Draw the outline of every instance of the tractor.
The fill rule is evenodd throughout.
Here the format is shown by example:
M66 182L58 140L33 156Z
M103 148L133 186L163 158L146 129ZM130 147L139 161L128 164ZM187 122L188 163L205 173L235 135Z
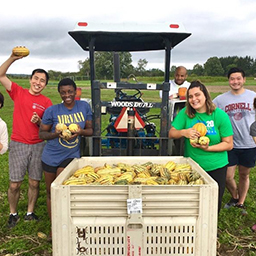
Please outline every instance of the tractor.
M185 106L186 100L169 100L170 83L169 85L171 52L174 47L191 35L185 29L182 24L177 23L163 24L117 24L78 22L74 30L68 33L78 44L85 51L89 51L90 66L91 98L90 102L92 107L94 133L92 137L84 139L81 145L81 154L95 156L154 156L183 155L183 144L182 139L174 141L168 138L168 132L171 127L171 122L179 110ZM165 66L163 83L159 84L147 84L138 82L135 77L130 81L121 81L120 76L120 69L119 52L140 52L155 51L158 50L165 50ZM113 52L114 72L113 82L101 82L96 80L94 58L95 51L102 51ZM143 90L153 90L157 91L162 90L162 98L161 102L145 102L143 99ZM115 95L113 99L109 101L102 101L101 96L101 90L113 90ZM107 127L102 127L102 118L105 114L109 116ZM153 108L160 109L158 114L151 114ZM157 119L160 127L156 127L156 121Z

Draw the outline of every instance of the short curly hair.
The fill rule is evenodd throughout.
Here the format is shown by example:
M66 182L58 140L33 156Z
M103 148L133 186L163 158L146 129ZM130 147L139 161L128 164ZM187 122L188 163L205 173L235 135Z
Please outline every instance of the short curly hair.
M63 78L58 84L58 92L60 92L60 87L63 86L69 85L74 87L75 91L77 88L77 87L75 83L72 79L68 78Z

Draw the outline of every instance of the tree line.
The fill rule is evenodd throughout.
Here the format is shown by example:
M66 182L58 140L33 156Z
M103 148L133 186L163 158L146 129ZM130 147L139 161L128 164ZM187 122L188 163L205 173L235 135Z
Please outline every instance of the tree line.
M199 76L226 76L230 68L234 67L238 67L242 68L245 72L246 76L252 77L256 77L256 60L252 58L249 56L243 57L233 56L229 56L227 57L222 57L220 58L216 57L212 57L208 59L204 65L202 65L198 64L194 65L193 70L189 70L189 74L193 74Z
M242 68L245 72L246 76L255 77L256 75L256 60L248 56L244 57L232 56L217 58L219 57L212 57L207 60L203 65L198 64L194 65L192 70L188 69L188 74L198 76L226 76L230 68L234 67L238 67ZM139 59L136 68L132 64L132 57L131 53L127 52L119 53L120 59L120 74L121 78L127 78L130 74L134 74L136 76L155 77L164 76L164 71L159 69L146 69L148 62L146 59ZM100 79L113 79L114 74L113 73L114 68L113 53L109 52L96 52L95 55L95 63L96 77ZM89 57L83 61L79 61L79 75L83 75L86 74L89 78L90 72ZM170 74L173 77L176 67L171 65Z
M251 77L256 77L256 60L248 56L244 57L232 56L217 58L219 57L212 57L207 60L203 65L199 64L195 64L192 69L188 69L188 76L226 76L229 69L233 67L238 67L242 68L245 72L246 76ZM139 59L136 68L132 64L132 57L131 53L127 52L119 52L120 68L120 78L128 78L131 74L135 76L152 77L159 77L164 76L164 71L160 69L146 69L148 62L146 59ZM104 79L108 80L112 80L114 76L114 63L113 52L95 52L95 75L96 79L100 80ZM78 62L79 72L66 72L64 73L60 71L48 70L50 79L55 80L59 80L65 77L73 77L77 80L90 80L90 61L88 57L84 61L80 60ZM170 76L173 77L176 67L177 66L171 66L170 72Z

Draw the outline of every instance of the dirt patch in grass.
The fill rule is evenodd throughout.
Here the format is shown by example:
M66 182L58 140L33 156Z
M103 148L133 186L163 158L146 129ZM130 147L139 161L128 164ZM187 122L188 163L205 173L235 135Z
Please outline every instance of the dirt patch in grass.
M222 93L226 92L230 90L230 87L228 86L207 86L207 88L211 94L211 92L214 93L218 93L218 92ZM256 86L245 86L245 89L251 90L256 92Z

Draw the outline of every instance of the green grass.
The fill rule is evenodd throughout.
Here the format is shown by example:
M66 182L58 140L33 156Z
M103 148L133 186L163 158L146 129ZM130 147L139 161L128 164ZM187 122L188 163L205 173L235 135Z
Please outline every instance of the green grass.
M222 77L224 76L219 77L201 76L196 76L192 75L194 76L188 76L188 79L186 79L190 82L194 80L199 80L203 83L208 86L214 85L217 86L221 86L225 85L228 86L228 82L227 77ZM142 83L162 83L164 79L163 77L137 77L137 80ZM254 77L246 77L246 85L256 85L256 80L254 80Z
M38 223L25 223L22 218L26 211L27 203L27 177L21 187L21 195L18 208L21 219L17 226L11 230L6 228L9 212L9 205L7 200L8 178L8 153L0 156L0 198L1 202L0 213L0 255L22 255L26 256L37 255L43 255L47 256L51 255L52 248L50 243L37 237L37 232L42 232L48 234L50 230L50 223L47 212L46 205L46 192L44 180L42 180L40 187L40 193L36 207L36 214L41 218ZM251 170L251 183L246 202L247 209L249 214L246 217L241 215L239 209L234 208L230 210L222 209L219 216L218 225L218 240L221 247L225 246L230 250L236 247L237 255L256 255L256 240L255 235L251 232L250 228L256 221L256 205L255 201L256 189L256 167ZM12 124L12 119L13 103L8 95L1 85L0 90L5 95L5 104L4 108L0 110L0 117L5 120L8 126L9 135L11 134ZM56 88L58 81L50 81L48 86L44 91L45 95L51 98L54 104L59 103L61 100ZM80 81L76 84L82 88L82 98L90 98L90 92L89 81ZM158 95L159 91L144 91L143 97L144 101L160 101ZM109 101L113 99L114 95L110 90L104 90L102 98ZM223 204L230 200L230 196L226 190L223 200ZM24 87L28 87L28 80L19 80L18 83ZM254 80L247 80L247 84L254 85L256 84ZM216 83L209 79L209 86ZM212 94L213 98L219 93ZM106 118L103 125L108 123ZM219 255L233 255L223 253Z

